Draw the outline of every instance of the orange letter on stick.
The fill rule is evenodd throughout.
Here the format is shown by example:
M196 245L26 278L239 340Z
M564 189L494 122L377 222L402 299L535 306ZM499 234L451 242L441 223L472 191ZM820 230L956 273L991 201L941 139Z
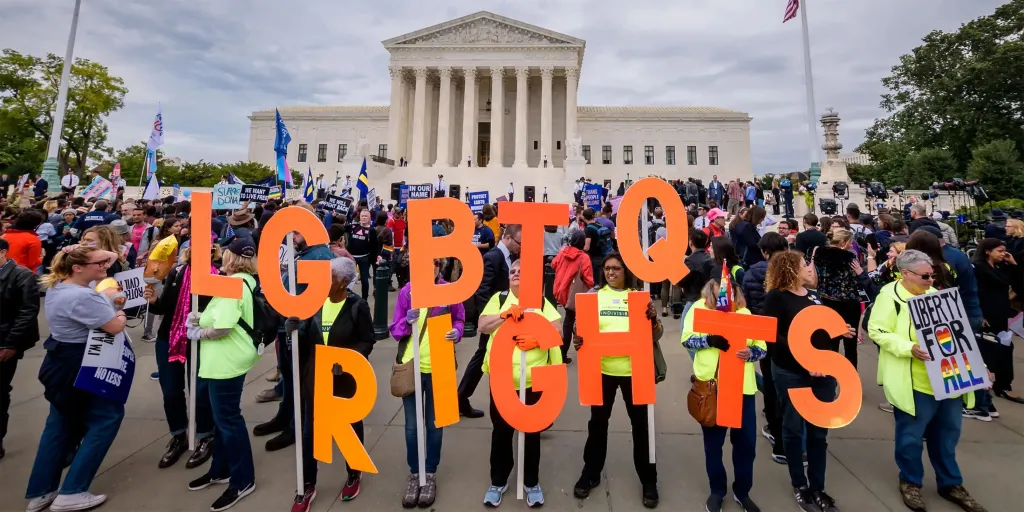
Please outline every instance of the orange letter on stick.
M501 224L522 224L522 231L520 243L521 249L519 257L521 268L519 305L523 308L540 309L543 304L543 245L544 229L545 225L567 226L569 222L564 204L544 203L505 202L500 205L498 218Z
M655 283L667 280L676 283L688 274L688 270L681 255L685 254L688 244L687 217L686 210L677 193L666 181L652 177L643 179L630 186L620 204L617 223L623 228L618 231L619 249L626 265L639 280ZM650 196L658 199L665 213L667 236L650 246L645 257L638 233L633 228L644 204Z
M438 316L427 318L427 330L429 341L431 369L431 380L434 396L435 427L440 428L458 423L460 418L458 403L454 343L444 337L452 328L451 314Z
M331 443L332 439L336 441L347 463L355 470L372 473L378 473L375 466L351 425L366 418L373 408L377 394L377 381L372 367L365 357L353 350L317 344L315 351L313 450L314 458L328 464L332 463L333 452ZM334 396L334 365L339 365L344 371L352 376L356 383L356 392L352 398L347 399Z
M309 285L301 295L294 295L288 292L280 278L279 260L276 256L282 241L288 233L293 231L301 233L309 246L329 243L329 238L323 225L315 215L304 208L290 207L278 211L263 228L260 242L258 266L262 278L261 286L266 297L272 308L285 317L311 318L322 307L329 293L331 282L330 261L301 261L296 263L296 282Z
M212 194L208 192L194 192L191 197L192 203L192 209L190 222L191 234L191 250L192 262L195 268L206 269L211 268L211 255L212 249L211 234ZM205 296L238 299L242 299L242 282L238 279L213 274L203 271L194 273L191 279L192 293Z
M841 393L834 401L826 402L815 397L812 390L808 388L796 388L789 391L792 404L806 421L823 428L841 428L851 423L859 413L862 405L862 385L858 372L846 358L836 352L814 348L811 342L811 336L817 329L823 329L833 338L847 333L847 324L838 313L829 307L816 305L803 309L792 322L789 332L790 348L796 361L809 371L834 376Z
M601 358L609 356L631 356L633 404L647 405L656 403L654 361L651 321L645 316L650 298L649 292L629 292L628 299L629 330L624 332L599 332L598 293L577 294L577 333L584 341L578 352L579 367L578 372L580 404L588 406L603 405L601 370Z
M492 344L489 363L491 375L490 380L491 393L497 409L510 426L521 432L533 433L542 431L554 422L564 405L567 392L567 372L564 364L533 367L531 371L532 389L542 393L540 400L530 407L521 402L515 388L517 383L512 372L515 342L512 336L526 334L536 338L541 349L548 350L561 345L560 335L549 321L539 314L531 311L526 313L520 322L505 322L491 340ZM520 371L529 371L524 367ZM651 381L653 387L653 373Z
M412 307L417 309L443 306L460 303L472 296L483 278L483 262L479 250L471 243L474 221L473 214L467 205L454 198L435 198L409 201L408 206L410 261L410 275L412 286ZM433 262L436 258L456 257L462 264L462 276L454 283L439 285L434 283ZM442 237L432 237L431 221L439 219L450 219L454 224L453 233Z
M728 352L720 354L719 362L717 412L716 422L720 426L734 428L742 428L742 408L745 362L736 357L737 352L747 347L747 339L762 340L766 342L774 342L776 337L777 318L758 316L703 309L697 309L694 314L693 327L694 332L720 335L727 339L730 346Z

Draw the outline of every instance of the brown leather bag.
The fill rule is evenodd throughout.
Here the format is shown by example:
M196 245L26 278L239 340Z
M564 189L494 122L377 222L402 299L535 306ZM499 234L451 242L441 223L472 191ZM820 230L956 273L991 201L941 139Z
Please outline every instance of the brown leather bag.
M716 426L717 414L717 379L713 378L708 381L703 381L691 375L691 389L687 396L687 409L691 416L701 425L707 427L711 427Z
M412 395L415 391L416 369L414 365L414 358L402 364L401 360L409 343L413 341L411 334L404 337L400 340L395 362L393 365L390 383L391 392L394 397L401 398ZM427 327L427 322L425 318L416 342L422 340ZM444 315L447 311L447 307L442 310ZM427 320L431 317L428 310Z

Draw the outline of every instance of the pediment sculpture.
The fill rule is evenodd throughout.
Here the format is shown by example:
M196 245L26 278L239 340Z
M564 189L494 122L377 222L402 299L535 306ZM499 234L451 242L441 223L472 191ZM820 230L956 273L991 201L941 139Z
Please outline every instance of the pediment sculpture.
M469 23L459 25L402 42L402 44L542 44L566 44L568 43L548 36L496 21L487 19L482 19Z

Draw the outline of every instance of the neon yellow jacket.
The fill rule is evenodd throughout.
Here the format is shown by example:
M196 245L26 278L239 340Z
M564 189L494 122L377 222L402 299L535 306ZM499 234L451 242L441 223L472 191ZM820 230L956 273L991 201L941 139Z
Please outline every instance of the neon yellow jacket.
M696 350L693 364L695 376L703 382L717 377L717 373L721 350L711 347ZM703 299L694 303L685 316L681 336L681 341L684 345L691 337L704 335L693 331L693 327L695 311L699 309L708 309ZM754 395L757 391L755 372L755 367L758 363L754 361L748 361L744 366L744 381L743 394L748 395ZM764 341L748 339L747 346L759 348L763 354L767 347ZM750 315L749 309L743 308L735 312Z

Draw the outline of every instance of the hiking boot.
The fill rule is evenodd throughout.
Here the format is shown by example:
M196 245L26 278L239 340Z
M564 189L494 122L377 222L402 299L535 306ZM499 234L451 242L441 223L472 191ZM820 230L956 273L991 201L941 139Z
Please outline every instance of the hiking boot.
M435 503L437 489L436 480L436 473L426 473L426 485L421 487L420 486L418 504L419 508L429 508Z
M939 489L938 494L943 498L960 506L964 511L971 512L986 512L986 509L974 500L974 499L962 485L955 486Z
M167 450L160 460L157 466L161 469L164 469L174 465L188 449L188 442L185 435L181 434L182 435L173 436L167 446Z
M723 508L724 498L713 494L711 494L707 499L705 505L705 512L721 512Z
M591 480L590 478L582 474L574 486L573 493L577 499L587 499L592 489L597 487L600 483L600 479Z
M834 499L822 490L820 490L813 493L814 502L821 512L839 512L839 509L835 505Z
M307 484L305 487L304 493L295 497L294 503L291 509L291 512L308 512L311 506L311 505L317 494L315 487Z
M644 484L642 492L642 503L645 508L653 509L657 507L660 501L658 490L656 484Z
M741 506L744 512L761 512L760 508L751 500L749 496L742 498L742 499L734 495L734 501Z
M815 502L814 496L809 489L804 487L794 489L794 498L800 509L805 512L822 512L821 510Z
M911 510L918 512L925 512L927 509L921 491L921 486L900 480L899 485L899 490L904 504Z
M420 487L419 486L419 475L415 473L410 475L407 480L407 485L402 502L402 506L407 509L416 507L418 503Z
M196 440L196 448L186 463L186 468L191 469L195 468L205 463L212 456L213 436Z
M341 492L340 497L342 501L350 501L356 498L360 491L360 487L361 479L359 474L350 474L347 479Z
M503 496L508 490L507 482L504 486L497 486L493 485L489 486L485 493L483 503L486 507L495 508L499 507L501 505Z

